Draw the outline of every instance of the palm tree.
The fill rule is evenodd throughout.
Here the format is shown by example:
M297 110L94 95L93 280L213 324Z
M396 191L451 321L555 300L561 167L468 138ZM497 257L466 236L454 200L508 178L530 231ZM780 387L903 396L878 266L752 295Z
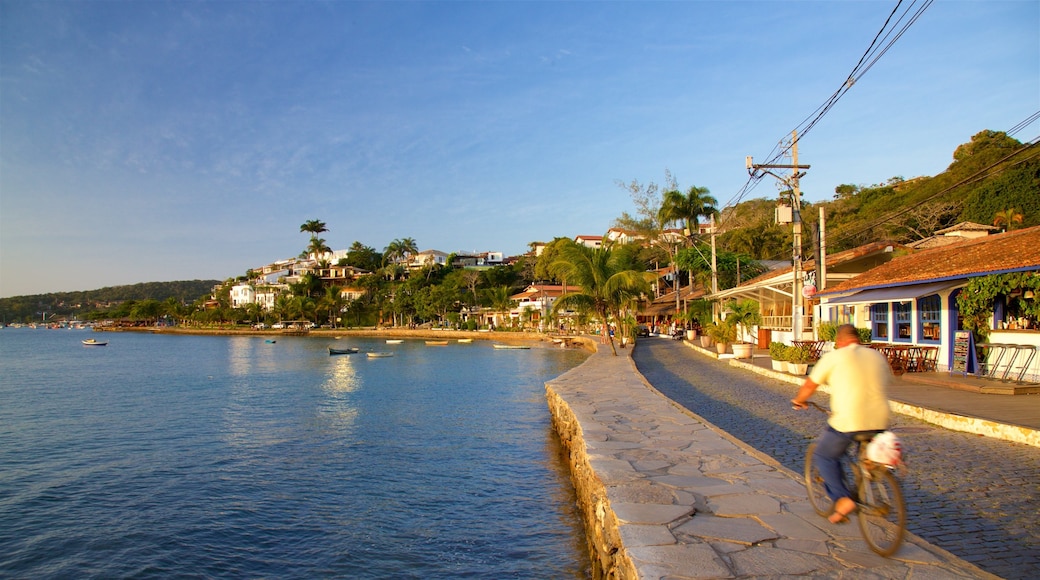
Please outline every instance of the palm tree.
M312 238L316 237L319 234L328 231L325 223L319 220L309 220L300 226L300 232L309 232Z
M388 261L392 263L396 263L418 252L416 241L413 238L407 237L402 239L396 239L389 243L384 250L384 264Z
M345 301L339 286L327 286L324 294L317 303L317 310L327 314L330 325L334 328L337 326L336 321L345 305Z
M622 307L638 296L649 292L651 280L655 274L639 270L632 260L630 254L619 249L601 248L592 248L572 242L560 245L558 257L549 268L554 276L567 279L570 283L578 286L581 290L561 297L553 305L553 312L566 308L577 310L586 309L595 312L602 326L602 336L608 341L615 357L617 353L608 325L612 317L620 323Z
M674 222L681 223L685 230L684 234L688 245L692 245L699 232L699 221L700 217L709 218L718 217L717 201L706 187L692 186L684 193L675 188L664 193L661 206L658 212L658 219L662 225ZM679 297L681 285L678 281L678 267L674 260L674 252L672 262L676 279L676 310L679 310ZM689 285L694 285L693 273L689 272Z
M306 251L308 256L312 256L314 260L319 260L326 254L332 251L323 238L312 237Z
M1021 224L1023 221L1023 215L1014 208L1013 207L996 212L993 222L993 226L998 226L1005 225L1007 231L1011 231L1014 227L1013 224L1017 223Z
M511 298L510 288L507 286L500 286L488 290L488 295L491 306L496 313L502 313L502 319L508 318L508 314L515 302Z

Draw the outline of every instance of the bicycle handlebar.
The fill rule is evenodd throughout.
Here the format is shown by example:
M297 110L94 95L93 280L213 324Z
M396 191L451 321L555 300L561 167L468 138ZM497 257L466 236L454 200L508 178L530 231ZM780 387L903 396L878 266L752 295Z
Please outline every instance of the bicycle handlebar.
M805 401L804 404L821 412L829 415L830 411L826 408L812 401ZM792 407L793 409L798 410L798 407Z

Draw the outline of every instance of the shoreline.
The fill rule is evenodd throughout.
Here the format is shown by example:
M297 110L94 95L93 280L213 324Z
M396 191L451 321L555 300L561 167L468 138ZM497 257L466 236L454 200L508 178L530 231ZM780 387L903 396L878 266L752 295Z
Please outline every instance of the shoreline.
M531 342L552 343L557 340L562 340L565 347L580 348L594 352L599 337L588 335L561 335L532 332L477 331L461 330L427 329L374 328L362 329L311 329L305 332L279 329L201 328L175 327L94 327L96 332L133 332L157 334L185 335L295 337L313 336L330 338L347 336L377 338L412 338L459 339L492 340L506 343Z

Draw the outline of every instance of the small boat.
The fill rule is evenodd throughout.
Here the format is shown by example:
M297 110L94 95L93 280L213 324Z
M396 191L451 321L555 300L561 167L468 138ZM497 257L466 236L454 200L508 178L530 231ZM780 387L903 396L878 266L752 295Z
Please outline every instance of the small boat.
M445 346L449 343L448 342L447 340L427 340L426 339L425 344L429 346Z
M390 357L394 356L394 352L368 352L367 355L370 358L379 358Z
M81 341L83 345L88 346L105 346L109 343L106 341L98 341L92 338L90 339L86 339Z
M334 348L330 347L328 348L330 356L335 355L353 354L359 352L359 348L355 347L343 348Z
M458 339L458 342L461 343L472 343L474 339L470 338L461 338L463 339Z
M531 346L521 345L496 344L492 346L496 349L507 350L523 350L530 349Z
M272 339L267 339L266 338L265 343L272 344L276 343L276 340Z
M403 343L403 339L387 339L385 344L399 344Z

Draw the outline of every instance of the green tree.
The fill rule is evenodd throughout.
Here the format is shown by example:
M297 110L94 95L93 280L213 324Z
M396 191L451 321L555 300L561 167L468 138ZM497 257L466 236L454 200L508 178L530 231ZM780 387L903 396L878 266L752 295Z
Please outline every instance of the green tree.
M317 236L319 234L328 231L325 222L318 220L308 220L300 226L300 233L306 232L310 233L312 238Z
M551 267L552 273L579 287L580 291L564 295L554 303L553 309L555 313L562 309L582 309L594 311L602 326L603 338L609 342L612 352L616 356L616 348L608 326L612 317L620 323L622 319L621 309L633 299L648 292L654 274L646 272L639 265L634 263L632 252L619 249L603 248L591 248L572 242L560 248L558 257Z
M349 266L370 272L374 272L380 268L382 259L382 255L373 248L365 245L356 240L348 249L346 257L341 265Z
M334 328L338 327L337 322L340 314L344 308L346 301L343 297L340 286L331 285L325 288L325 293L319 300L316 306L318 313L324 313L330 325Z

